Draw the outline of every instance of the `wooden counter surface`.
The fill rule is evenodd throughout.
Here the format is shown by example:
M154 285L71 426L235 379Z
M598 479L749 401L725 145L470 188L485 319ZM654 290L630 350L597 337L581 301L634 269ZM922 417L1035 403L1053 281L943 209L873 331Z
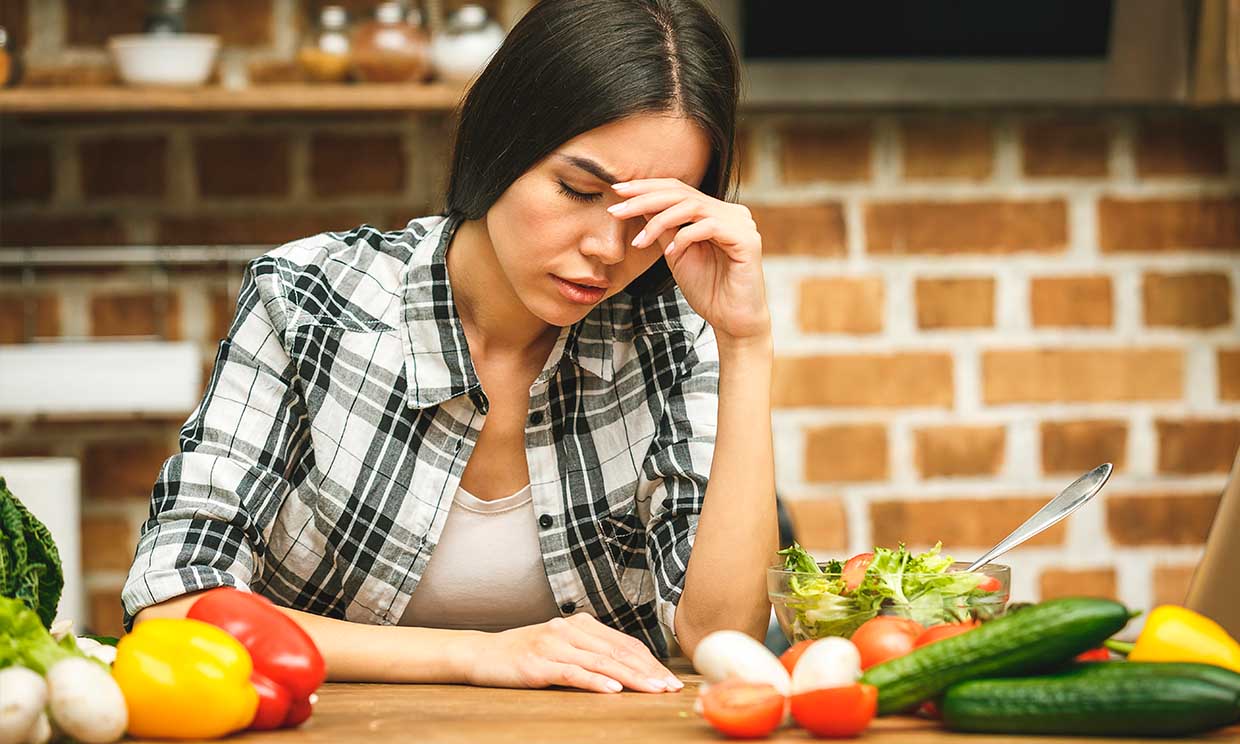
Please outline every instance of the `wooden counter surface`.
M320 698L312 718L298 730L246 734L222 740L226 742L281 744L364 742L370 744L402 742L480 744L573 744L592 741L640 744L726 741L691 710L702 678L692 672L687 660L677 659L668 664L687 685L680 693L648 694L624 692L612 695L564 690L511 690L442 685L326 684L319 692ZM1097 744L1156 740L970 735L949 733L933 721L901 716L878 719L858 741L908 744L1016 742L1047 744L1069 741ZM1240 741L1240 725L1207 735L1175 741L1224 742ZM801 729L783 729L765 742L816 741Z

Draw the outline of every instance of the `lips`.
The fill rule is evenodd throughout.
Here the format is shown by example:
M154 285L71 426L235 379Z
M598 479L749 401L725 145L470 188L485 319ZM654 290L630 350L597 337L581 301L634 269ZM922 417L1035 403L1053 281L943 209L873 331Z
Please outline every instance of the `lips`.
M565 279L558 276L552 275L558 289L563 297L576 304L587 305L594 305L601 301L606 293L606 282L592 279L574 280Z

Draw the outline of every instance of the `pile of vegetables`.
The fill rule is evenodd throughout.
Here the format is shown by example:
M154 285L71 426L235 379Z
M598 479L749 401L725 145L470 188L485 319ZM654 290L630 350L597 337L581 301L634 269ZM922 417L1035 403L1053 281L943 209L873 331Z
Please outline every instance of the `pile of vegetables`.
M786 700L795 721L818 736L854 735L865 728L870 716L920 711L941 718L948 729L967 732L1060 736L1175 736L1202 733L1240 722L1240 645L1212 620L1183 607L1165 606L1154 609L1134 645L1109 640L1133 615L1116 601L1092 598L1062 598L1031 605L985 623L970 622L918 630L906 619L894 618L874 632L890 636L884 659L866 664L864 624L849 641L835 636L796 644L778 660L755 641L709 636L701 642L693 662L708 681L700 701L707 720L726 735L751 737L768 735L780 725ZM1112 661L1111 651L1127 653L1127 660Z
M955 561L942 553L940 543L923 553L913 554L901 543L895 550L879 547L844 561L833 560L821 565L797 543L779 553L784 557L784 570L794 572L788 579L789 595L782 600L792 613L791 634L794 638L850 637L862 624L880 614L906 617L922 627L971 620L992 605L996 611L1002 607L1002 598L993 595L1001 586L996 578L980 573L949 570Z

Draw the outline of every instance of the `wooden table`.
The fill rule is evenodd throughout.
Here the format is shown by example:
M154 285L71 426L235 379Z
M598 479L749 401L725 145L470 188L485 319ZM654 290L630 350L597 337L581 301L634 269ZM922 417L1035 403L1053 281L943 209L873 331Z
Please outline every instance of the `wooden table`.
M350 743L384 744L397 742L483 744L571 744L593 742L656 744L660 742L717 742L725 740L691 711L701 679L684 659L668 664L687 685L680 693L648 694L625 692L611 695L563 690L514 690L442 685L328 684L323 687L313 717L298 730L244 734L223 741L259 744ZM935 722L909 717L890 717L877 720L858 741L915 744L957 742L983 744L990 742L1029 742L1044 744L1071 741L1093 744L1155 740L1043 737L1012 737L947 733ZM1240 725L1207 736L1178 740L1208 742L1240 741ZM801 729L784 729L766 741L815 741Z

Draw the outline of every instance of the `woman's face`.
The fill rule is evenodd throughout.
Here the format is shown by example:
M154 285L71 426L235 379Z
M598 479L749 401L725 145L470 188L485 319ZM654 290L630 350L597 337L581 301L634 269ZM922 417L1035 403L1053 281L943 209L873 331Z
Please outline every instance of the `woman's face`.
M517 296L534 315L553 326L568 326L580 320L598 303L624 289L660 257L662 248L656 243L640 250L629 244L644 226L647 218L618 219L607 212L607 207L623 201L611 188L611 183L649 178L676 178L697 189L704 177L711 154L709 139L693 121L678 116L643 114L601 126L569 140L511 184L489 210L484 221L501 268Z

